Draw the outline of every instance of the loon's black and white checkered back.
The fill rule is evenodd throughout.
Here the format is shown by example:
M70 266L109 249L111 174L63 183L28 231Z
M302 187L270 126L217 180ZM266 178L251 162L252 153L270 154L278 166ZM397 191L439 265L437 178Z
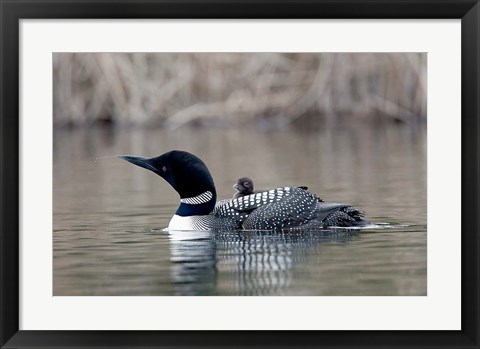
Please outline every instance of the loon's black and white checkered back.
M291 194L294 188L287 187L273 189L268 191L260 192L232 199L220 200L216 205L211 215L216 218L212 223L215 229L241 229L245 220L258 208L264 206L280 201Z
M314 195L302 189L291 187L282 187L237 198L224 200L218 202L212 214L216 219L215 227L239 229L256 229L269 230L284 227L278 222L288 221L292 219L292 212L294 218L303 214L311 217L313 215L312 211L318 200ZM265 220L262 224L261 220Z
M208 222L212 225L212 229L240 229L263 230L302 230L321 229L327 226L347 226L354 225L356 221L360 221L363 216L362 212L348 205L329 203L325 203L314 194L306 190L295 187L285 187L273 189L269 191L261 192L233 199L219 201L211 215L212 219Z
M297 188L291 188L288 195L280 200L271 203L267 205L263 205L250 214L243 223L243 229L249 229L274 230L288 229L304 225L317 217L317 211L319 200L315 195L305 190Z

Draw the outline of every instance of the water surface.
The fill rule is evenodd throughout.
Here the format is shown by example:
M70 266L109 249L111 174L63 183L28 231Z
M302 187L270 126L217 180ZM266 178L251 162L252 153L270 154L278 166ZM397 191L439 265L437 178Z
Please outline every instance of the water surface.
M393 126L359 126L315 131L290 129L281 131L180 129L173 132L162 130L124 130L54 131L53 194L53 295L85 295L139 295L255 296L290 295L296 296L405 295L427 295L427 272L426 131ZM173 149L187 150L203 158L211 171L216 184L219 199L232 197L232 186L239 177L248 176L254 179L257 189L269 189L280 186L306 186L326 201L349 203L367 212L367 218L379 226L356 231L337 230L302 233L277 233L242 231L215 233L188 233L164 231L178 204L178 195L164 180L152 173L114 157L120 154L155 156Z

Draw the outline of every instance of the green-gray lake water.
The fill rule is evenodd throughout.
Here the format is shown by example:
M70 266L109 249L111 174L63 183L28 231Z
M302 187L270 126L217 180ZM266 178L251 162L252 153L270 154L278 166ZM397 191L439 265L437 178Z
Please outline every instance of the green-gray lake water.
M427 295L427 146L425 129L415 130L395 126L357 127L313 131L292 129L266 132L250 129L242 130L218 129L210 130L187 128L171 131L158 129L146 130L124 130L54 131L53 159L53 295L110 296L251 295L322 296L381 295ZM121 154L156 156L173 149L189 150L205 161L215 181L219 199L232 197L234 191L232 186L239 177L248 176L254 179L257 189L268 189L283 186L306 186L326 201L348 203L366 211L366 218L379 226L360 230L326 235L320 232L274 234L265 232L171 233L163 231L178 206L178 195L164 180L152 173L114 157Z

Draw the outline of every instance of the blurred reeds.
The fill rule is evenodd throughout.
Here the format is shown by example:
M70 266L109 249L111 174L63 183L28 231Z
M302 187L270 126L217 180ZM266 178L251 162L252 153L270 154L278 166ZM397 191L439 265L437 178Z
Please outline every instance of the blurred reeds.
M427 70L427 53L53 53L53 98L54 124L58 127L80 127L98 125L165 127L173 129L189 124L202 125L237 126L247 124L280 127L308 119L334 121L347 118L370 122L393 122L415 125L426 122Z

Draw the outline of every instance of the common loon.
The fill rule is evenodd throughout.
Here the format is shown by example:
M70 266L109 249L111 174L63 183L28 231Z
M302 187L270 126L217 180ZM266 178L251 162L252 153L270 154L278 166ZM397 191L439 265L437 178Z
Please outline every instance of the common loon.
M253 182L250 178L246 177L243 177L238 179L236 184L232 187L238 191L234 193L233 198L234 199L248 195L253 194L254 192L254 186Z
M153 158L146 158L134 156L119 156L124 160L153 172L165 179L180 195L180 204L168 227L169 230L236 230L240 229L257 230L307 230L320 229L333 226L345 227L360 226L368 224L363 218L364 212L345 204L331 203L324 202L311 192L297 187L283 187L248 195L233 199L227 199L216 202L217 195L213 179L205 163L195 155L184 151L174 150Z

